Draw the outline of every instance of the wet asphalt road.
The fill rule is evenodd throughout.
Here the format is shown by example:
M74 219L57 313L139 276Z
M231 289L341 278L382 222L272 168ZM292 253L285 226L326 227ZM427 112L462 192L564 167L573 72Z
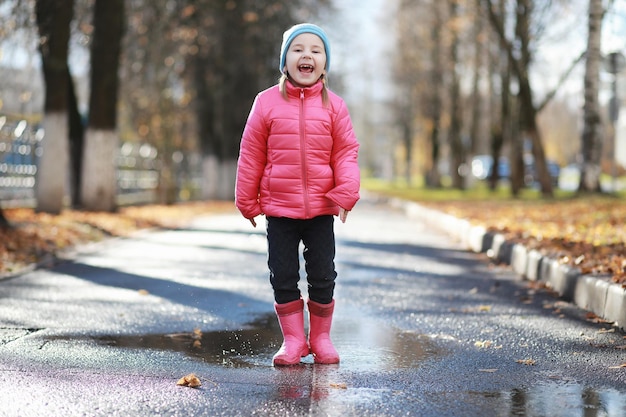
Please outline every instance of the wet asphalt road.
M254 229L235 213L198 219L186 230L144 232L132 239L116 239L86 247L67 261L50 270L41 269L0 283L0 416L536 416L626 416L626 368L616 368L626 362L626 339L608 325L586 321L584 312L558 301L544 290L531 288L506 269L492 266L484 256L467 252L437 230L384 205L363 202L351 213L346 224L335 223L338 241L336 311L332 335L342 360L340 365L313 365L310 357L294 368L272 368L270 359L282 340L272 309L272 295L267 279L264 228ZM194 372L203 383L199 389L176 386L178 378Z

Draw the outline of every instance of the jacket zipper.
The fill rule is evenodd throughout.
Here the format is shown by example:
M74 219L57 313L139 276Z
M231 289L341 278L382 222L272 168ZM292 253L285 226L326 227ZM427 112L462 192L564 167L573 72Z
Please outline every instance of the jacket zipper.
M300 89L300 118L299 122L300 126L300 141L302 178L302 182L305 213L305 217L309 219L310 213L310 208L308 194L307 164L306 151L306 131L304 99L305 100L304 89Z

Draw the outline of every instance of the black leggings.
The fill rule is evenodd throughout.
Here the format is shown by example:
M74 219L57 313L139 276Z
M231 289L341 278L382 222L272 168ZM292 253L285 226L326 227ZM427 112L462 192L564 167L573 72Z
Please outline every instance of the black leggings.
M335 242L333 225L334 219L332 215L325 215L306 220L275 217L267 217L268 263L270 274L270 280L274 293L276 303L281 304L297 300L301 295L298 284L300 278L299 245L301 240L304 247L303 254L308 285L308 295L310 300L327 305L332 301L334 292L336 273L334 264L335 250Z

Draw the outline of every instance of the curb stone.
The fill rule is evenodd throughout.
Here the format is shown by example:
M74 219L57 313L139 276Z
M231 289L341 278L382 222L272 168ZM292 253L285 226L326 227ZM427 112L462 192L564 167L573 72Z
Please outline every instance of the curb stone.
M537 251L506 239L503 234L488 232L485 228L471 225L468 221L439 211L421 206L417 203L396 199L391 199L392 206L403 209L409 217L426 219L427 223L445 232L461 242L467 249L477 253L485 253L492 259L511 266L515 273L524 279L542 282L555 291L560 298L613 323L620 331L626 331L626 288L610 282L608 276L584 275L579 269L561 263L557 260L541 254Z

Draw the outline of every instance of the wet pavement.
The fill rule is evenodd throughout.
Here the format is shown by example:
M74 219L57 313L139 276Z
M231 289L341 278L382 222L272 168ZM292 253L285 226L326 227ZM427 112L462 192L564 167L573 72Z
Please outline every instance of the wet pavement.
M346 224L335 223L338 239L336 310L332 336L341 357L340 365L315 365L309 356L298 367L272 368L271 359L282 339L272 308L272 297L267 278L264 234L234 213L198 219L185 230L144 232L131 239L115 239L83 248L72 258L50 270L38 270L0 283L0 416L145 416L149 415L252 416L626 416L626 367L626 339L607 324L586 321L585 313L516 278L508 268L491 266L485 256L468 252L447 236L387 205L363 202L351 213ZM196 389L175 385L179 378L190 373L198 375L203 385Z

